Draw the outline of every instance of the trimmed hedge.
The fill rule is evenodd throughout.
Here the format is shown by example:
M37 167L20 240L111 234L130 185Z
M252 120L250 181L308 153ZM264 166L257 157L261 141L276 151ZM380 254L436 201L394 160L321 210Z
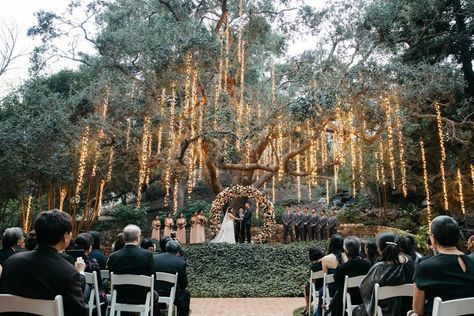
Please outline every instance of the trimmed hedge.
M317 244L325 250L326 242L302 242L285 245L278 244L272 245L237 244L233 245L227 244L212 244L208 243L196 245L185 245L187 260L187 270L189 281L189 289L193 297L286 297L303 296L303 287L308 278L309 270L308 248L313 244Z

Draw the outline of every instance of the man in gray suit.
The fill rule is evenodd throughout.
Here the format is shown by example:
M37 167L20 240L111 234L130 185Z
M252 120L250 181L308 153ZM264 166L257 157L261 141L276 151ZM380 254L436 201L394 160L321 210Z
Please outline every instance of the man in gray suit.
M293 228L294 226L294 215L291 210L290 205L286 205L285 208L286 208L283 214L282 213L283 233L283 242L287 244L287 240L288 234L292 243L294 240Z
M303 238L306 242L306 240L310 240L311 220L311 213L309 213L309 209L310 208L306 207L304 209L304 217L303 221L304 225L304 231Z
M326 235L326 231L328 219L323 210L321 210L321 214L319 222L318 229L320 233L320 237L322 241L323 240L327 238Z
M315 208L313 208L312 211L310 224L310 236L311 240L319 240L320 236L318 228L320 217L317 213Z
M339 224L337 219L336 212L337 211L333 211L331 214L331 215L328 220L327 227L328 235L329 237L336 233L337 233L337 229Z
M297 212L295 216L295 226L296 240L298 241L302 241L304 236L304 222L305 216L300 206L297 206Z

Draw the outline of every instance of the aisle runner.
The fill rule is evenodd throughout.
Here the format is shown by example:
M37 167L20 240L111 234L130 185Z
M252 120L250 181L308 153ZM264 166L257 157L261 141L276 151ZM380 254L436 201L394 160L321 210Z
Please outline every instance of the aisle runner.
M295 309L304 306L304 297L298 297L296 298L191 298L191 315L194 316L292 316Z

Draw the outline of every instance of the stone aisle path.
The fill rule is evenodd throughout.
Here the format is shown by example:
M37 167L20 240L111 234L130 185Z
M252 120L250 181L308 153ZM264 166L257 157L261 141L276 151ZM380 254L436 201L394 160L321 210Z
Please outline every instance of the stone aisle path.
M191 298L191 316L292 316L294 310L304 305L304 298L300 297L298 298Z

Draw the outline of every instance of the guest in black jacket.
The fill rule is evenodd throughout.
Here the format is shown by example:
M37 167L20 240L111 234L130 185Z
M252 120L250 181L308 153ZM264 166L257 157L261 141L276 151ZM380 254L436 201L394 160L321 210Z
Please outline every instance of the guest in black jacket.
M0 265L3 265L4 261L8 258L14 254L18 252L19 249L22 249L22 244L24 247L24 242L23 231L18 227L12 227L6 229L3 234L2 239L2 249L0 249Z
M100 234L96 231L89 231L89 234L92 236L93 240L92 251L90 256L95 259L99 263L100 267L100 269L104 270L106 266L106 258L101 248L100 241Z
M63 295L64 311L65 316L78 315L88 315L88 309L84 301L80 283L80 275L78 271L84 271L85 263L76 262L76 269L59 254L67 247L72 237L72 220L70 214L57 210L41 212L35 220L34 227L37 237L38 246L35 250L16 254L5 261L0 279L0 292L37 299L53 300L56 295Z
M179 242L170 239L166 244L166 252L161 253L154 256L155 267L157 272L163 272L173 274L178 273L178 276L176 294L174 304L176 305L179 316L187 316L189 313L190 297L190 293L187 289L188 281L186 270L186 262L180 258L179 250L180 246ZM169 282L157 281L156 284L156 289L160 295L169 296L172 286Z
M125 245L123 248L111 254L107 262L107 266L109 271L115 274L129 274L150 276L155 274L155 269L152 252L141 248L139 246L141 231L138 226L129 224L125 227L123 232ZM136 304L143 304L145 301L146 295L149 289L140 286L128 285L115 286L113 290L117 290L117 302ZM157 293L155 291L155 302L157 301L158 297Z
M317 246L311 246L309 249L309 258L311 262L310 271L315 272L322 271L322 259L324 256L324 252ZM311 298L309 296L310 284L308 281L305 286L304 296L305 300L305 310L301 313L305 316L309 316L308 315L309 306ZM314 281L316 293L318 293L319 289L323 286L323 279L318 279Z
M334 278L337 289L335 296L331 304L331 311L332 315L343 315L342 307L343 303L343 292L345 280L345 276L351 277L365 275L370 270L371 264L370 262L360 257L360 242L358 238L353 236L349 236L344 239L344 251L348 259L346 262L338 266L334 274ZM348 289L348 293L350 294L352 305L358 305L362 303L360 292L358 287Z

